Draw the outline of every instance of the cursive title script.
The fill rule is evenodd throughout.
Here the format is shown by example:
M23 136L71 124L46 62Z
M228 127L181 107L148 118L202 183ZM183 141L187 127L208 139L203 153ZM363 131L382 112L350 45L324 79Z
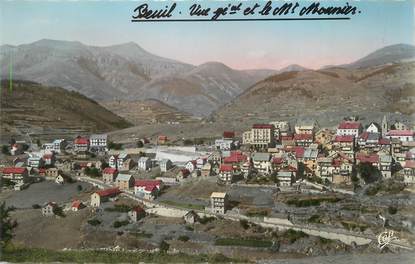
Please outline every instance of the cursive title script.
M148 2L141 4L134 9L131 22L166 22L170 21L174 22L187 21L239 21L262 20L347 20L361 12L357 7L348 3L339 4L334 6L330 5L325 5L319 2L285 2L285 3L269 1L265 2L241 2L234 1L228 2L221 6L214 5L210 6L209 3L201 3L197 2L189 6L185 6L184 2L174 3L160 7L151 7Z

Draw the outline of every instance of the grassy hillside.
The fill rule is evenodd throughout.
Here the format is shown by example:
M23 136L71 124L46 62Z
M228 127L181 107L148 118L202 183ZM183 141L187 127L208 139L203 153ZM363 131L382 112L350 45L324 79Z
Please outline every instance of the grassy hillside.
M2 80L1 85L1 127L2 137L10 135L16 135L28 133L35 134L58 134L109 131L129 127L130 123L106 109L94 101L76 92L66 90L56 87L47 87L33 82L23 81L14 81L12 89L10 90L8 80Z

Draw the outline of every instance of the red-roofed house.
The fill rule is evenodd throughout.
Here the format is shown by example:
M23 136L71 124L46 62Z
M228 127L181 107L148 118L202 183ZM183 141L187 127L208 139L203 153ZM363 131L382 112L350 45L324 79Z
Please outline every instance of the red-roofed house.
M164 135L159 135L157 141L157 143L162 145L167 143L168 141L168 137Z
M362 131L362 126L360 122L348 121L342 121L337 128L336 133L336 135L341 135L339 136L347 135L351 135L355 137L356 138L359 136Z
M301 146L306 147L311 146L309 145L313 143L313 134L295 134L294 136L294 140L297 146Z
M237 164L243 162L245 162L247 160L247 156L245 155L240 151L231 151L230 154L230 156L226 157L223 158L223 162L227 164Z
M103 170L103 182L107 184L115 183L114 182L118 174L118 170L115 168L108 167Z
M52 153L48 154L44 154L42 158L44 162L44 165L48 165L50 166L54 165L55 161L55 155Z
M87 152L89 148L89 139L87 138L78 136L74 141L74 151L77 152Z
M8 179L15 183L17 185L24 184L28 179L28 171L26 168L20 167L4 167L2 170L2 177L6 179Z
M197 164L196 160L190 160L192 161L188 161L185 166L186 169L191 173L197 168Z
M414 131L410 130L391 130L387 132L386 137L390 139L397 139L403 142L412 141L414 141Z
M304 157L305 148L300 146L290 147L292 146L288 146L284 148L284 151L288 153L293 153L298 161L302 161L302 160Z
M136 180L134 186L134 191L135 195L139 196L145 199L152 200L156 198L158 196L159 192L163 186L161 180Z
M235 132L233 131L224 131L223 134L223 138L226 139L233 139L235 136Z
M377 167L379 164L379 156L376 154L372 154L358 153L356 156L356 164L364 163L368 163L372 165Z
M73 211L77 211L85 207L85 205L79 200L75 200L72 202L71 209Z
M143 218L146 214L144 209L140 206L136 206L133 208L128 213L129 218L132 222L136 222Z
M117 195L121 193L122 192L118 189L120 188L111 188L109 189L99 190L91 195L91 205L94 207L99 207L102 202L105 202L112 198L116 197Z
M182 168L178 173L176 177L177 180L181 181L186 178L190 175L190 171L188 169L184 168Z
M221 164L219 169L218 180L222 183L227 184L231 184L233 181L234 171L235 171L233 166L230 164Z

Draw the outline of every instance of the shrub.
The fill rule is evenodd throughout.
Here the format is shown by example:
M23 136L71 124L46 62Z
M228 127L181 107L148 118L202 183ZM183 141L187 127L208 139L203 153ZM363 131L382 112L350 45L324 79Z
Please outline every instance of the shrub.
M389 206L388 209L388 213L392 215L396 214L398 210L397 208L393 206Z
M200 223L202 224L206 224L214 220L216 218L214 217L209 217L203 216L205 217L201 217L199 220Z
M101 224L101 221L97 219L92 219L87 221L88 223L89 224L93 226L96 226Z
M360 163L359 165L358 163L357 170L358 172L365 182L366 184L371 183L377 181L380 177L380 173L378 169L374 166L368 163Z
M109 141L108 146L109 149L120 150L122 149L122 144L120 143L115 143L111 141Z
M116 228L120 228L118 227L124 226L129 224L129 221L128 220L124 220L122 221L116 221L113 223L113 227Z
M187 242L189 239L189 237L185 235L182 235L178 237L178 240L185 242Z
M89 168L91 167L86 167L84 171L85 174L91 177L92 177L96 178L101 176L101 175L100 171L96 168L95 167Z
M56 205L53 209L53 213L58 216L62 217L66 217L65 216L61 207L57 206Z
M42 207L38 204L33 204L32 207L34 209L39 209Z
M9 147L6 145L2 145L1 152L6 155L10 155Z
M168 250L170 246L168 243L163 240L162 240L159 246L160 251L164 252L168 251Z
M80 184L79 186L78 184L77 189L79 192L83 190L83 188Z
M249 228L249 222L247 220L243 219L242 219L238 222L240 222L240 224L245 230Z
M210 257L210 261L207 262L209 263L228 263L232 262L232 259L231 259L220 253L218 253L214 254L214 255Z
M290 243L294 243L297 240L301 238L307 237L309 236L305 233L301 231L297 231L292 229L288 229L288 230L284 232L283 236L287 238L288 239Z
M321 223L321 219L319 215L312 215L308 220L309 223Z
M0 179L2 186L9 187L13 187L15 184L12 180L4 178L2 178Z
M136 142L138 143L136 144L137 148L143 148L144 146L143 142L140 140Z
M194 231L194 228L191 226L186 225L185 228L186 230L190 231Z
M183 142L184 145L187 146L193 145L195 143L190 139L185 139Z

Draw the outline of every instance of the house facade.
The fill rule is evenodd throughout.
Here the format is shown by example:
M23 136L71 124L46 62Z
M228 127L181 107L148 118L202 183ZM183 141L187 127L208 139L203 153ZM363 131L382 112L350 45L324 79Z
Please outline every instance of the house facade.
M210 197L211 209L212 212L214 213L225 214L225 213L228 208L228 197L227 193L221 192L213 192Z
M129 174L123 174L119 173L115 181L115 185L121 190L127 190L132 187L134 186L134 184L135 180L133 176Z

